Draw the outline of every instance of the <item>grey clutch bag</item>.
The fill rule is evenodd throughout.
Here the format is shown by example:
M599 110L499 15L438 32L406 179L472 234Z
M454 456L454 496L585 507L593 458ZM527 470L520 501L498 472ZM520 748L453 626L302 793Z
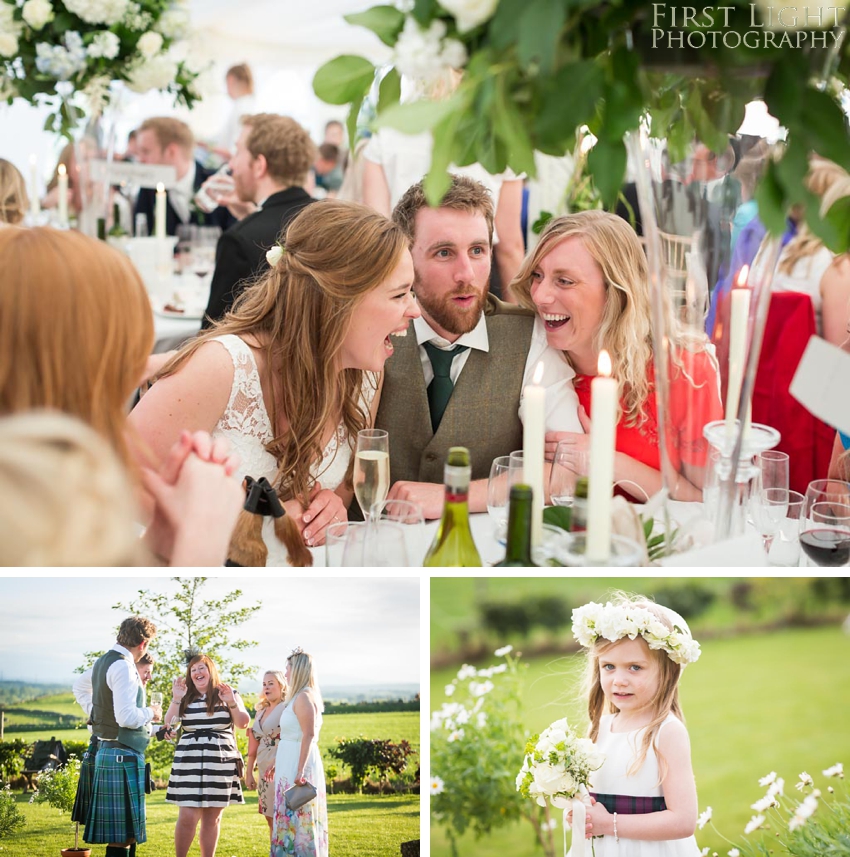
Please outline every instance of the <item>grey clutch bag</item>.
M302 784L297 784L292 786L284 792L284 795L287 807L292 810L296 810L315 799L317 795L317 790L315 786L308 782Z

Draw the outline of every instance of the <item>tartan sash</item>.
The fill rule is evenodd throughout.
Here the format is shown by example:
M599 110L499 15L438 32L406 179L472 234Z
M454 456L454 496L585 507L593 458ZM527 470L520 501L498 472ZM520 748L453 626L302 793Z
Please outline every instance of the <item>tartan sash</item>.
M644 814L663 811L667 809L664 797L638 796L590 793L592 797L605 806L609 813L616 813L621 815Z

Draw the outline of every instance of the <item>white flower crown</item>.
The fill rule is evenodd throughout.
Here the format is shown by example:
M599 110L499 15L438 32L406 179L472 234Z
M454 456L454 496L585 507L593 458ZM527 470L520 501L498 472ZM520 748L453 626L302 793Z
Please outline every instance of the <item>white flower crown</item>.
M603 605L593 601L572 611L572 630L575 638L581 646L589 648L601 637L612 642L628 637L633 640L640 634L651 650L663 649L674 663L685 665L695 662L701 655L700 645L692 637L684 620L673 611L663 608L673 619L673 630L668 629L649 609L627 604L615 605L610 602Z

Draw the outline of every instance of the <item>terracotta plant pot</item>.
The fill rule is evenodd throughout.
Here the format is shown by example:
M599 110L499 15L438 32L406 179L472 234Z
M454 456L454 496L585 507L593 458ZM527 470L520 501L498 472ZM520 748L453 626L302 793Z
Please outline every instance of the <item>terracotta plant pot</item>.
M70 848L66 849L62 849L61 852L62 857L91 857L91 849L87 848L82 848L78 849L74 848Z

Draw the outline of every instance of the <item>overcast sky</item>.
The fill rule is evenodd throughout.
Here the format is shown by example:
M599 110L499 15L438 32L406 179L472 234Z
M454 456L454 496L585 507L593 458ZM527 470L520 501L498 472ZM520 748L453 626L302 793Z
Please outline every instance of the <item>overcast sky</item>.
M261 600L263 608L237 630L239 637L255 640L260 644L245 655L244 659L263 668L283 668L290 650L299 645L314 656L320 684L331 685L419 683L419 580L414 578L209 578L202 592L206 598L218 598L237 588L244 592L239 604L246 606ZM141 588L163 593L176 592L178 584L167 578L5 578L0 578L0 679L70 684L85 651L107 649L114 641L114 629L125 614L110 608L117 602L129 603Z

